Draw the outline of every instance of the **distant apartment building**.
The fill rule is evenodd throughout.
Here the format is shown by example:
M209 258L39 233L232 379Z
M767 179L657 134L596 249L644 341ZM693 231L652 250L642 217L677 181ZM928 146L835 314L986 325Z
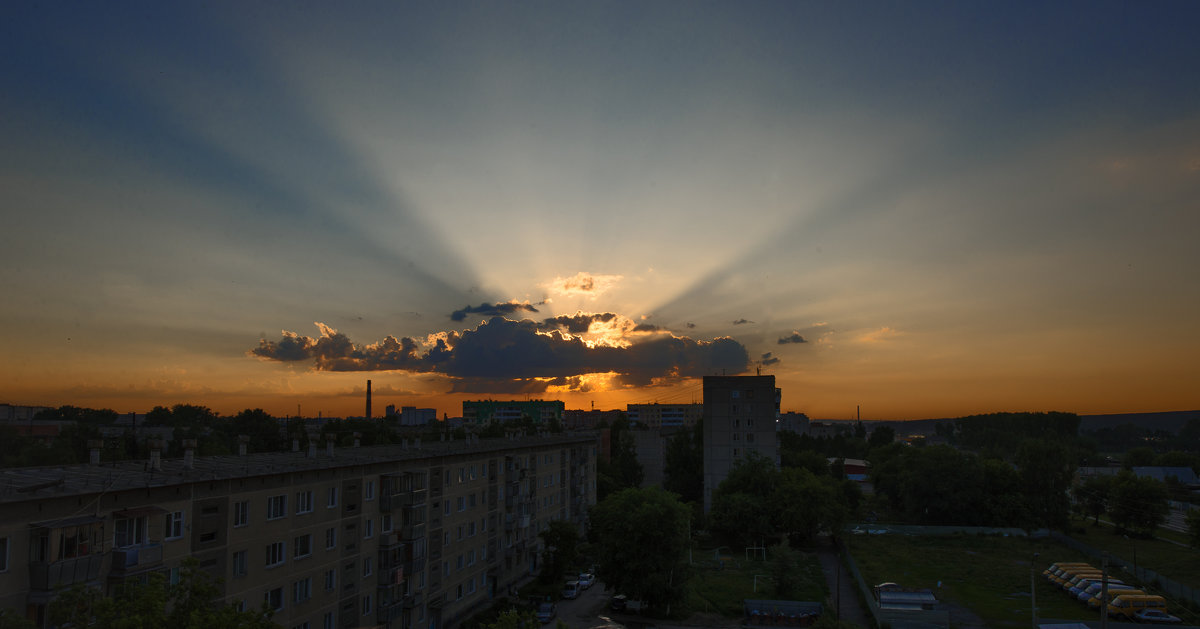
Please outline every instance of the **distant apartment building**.
M400 425L405 426L423 426L437 421L437 413L436 409L430 408L418 408L409 406L401 407L400 420Z
M706 512L711 509L713 491L726 478L736 461L752 452L757 452L778 465L778 452L776 426L780 404L780 391L775 386L774 375L762 376L707 376L703 377L704 489L704 507Z
M786 431L793 432L800 435L806 435L809 431L810 420L805 413L790 412L780 414L777 426L778 431Z
M545 436L512 439L454 441L320 450L203 457L189 449L181 460L164 460L153 450L149 461L0 470L0 608L15 609L42 627L49 626L45 611L60 587L84 582L108 592L155 571L175 580L184 559L195 556L201 568L222 581L222 601L255 609L265 602L276 611L273 620L284 627L333 628L364 627L452 629L530 579L539 568L540 532L554 519L583 525L588 507L595 502L596 437Z
M610 426L625 414L619 410L590 410L568 409L563 411L563 427L568 430L589 430L597 428L602 425Z
M561 401L532 400L528 401L500 401L486 400L484 401L464 401L462 405L464 424L485 425L493 421L504 423L520 420L524 417L528 417L538 424L544 424L554 421L562 421L565 404Z
M37 406L26 406L6 404L0 404L0 423L23 422L31 421L39 412L51 410L49 407Z
M664 404L652 403L650 404L628 404L626 414L631 425L642 426L654 430L666 428L692 427L703 417L703 404Z

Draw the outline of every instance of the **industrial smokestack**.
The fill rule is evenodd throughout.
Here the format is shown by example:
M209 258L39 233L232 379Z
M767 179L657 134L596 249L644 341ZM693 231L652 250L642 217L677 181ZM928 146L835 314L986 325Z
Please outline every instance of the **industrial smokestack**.
M372 418L371 380L367 380L366 393L366 398L365 415L368 420Z

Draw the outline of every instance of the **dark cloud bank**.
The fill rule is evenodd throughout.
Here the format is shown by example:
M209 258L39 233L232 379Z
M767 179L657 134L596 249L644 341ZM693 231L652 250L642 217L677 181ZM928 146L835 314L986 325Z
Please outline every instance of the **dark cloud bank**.
M584 333L593 321L610 321L618 316L608 313L553 317L540 322L529 320L513 321L497 315L472 330L449 332L433 346L423 349L414 339L389 336L377 343L357 346L346 335L319 323L322 334L318 339L287 332L277 341L262 339L251 355L280 362L312 361L314 369L324 371L373 371L400 370L421 373L441 373L454 379L453 392L537 393L553 385L584 389L580 375L613 371L622 386L646 386L655 378L696 378L722 370L737 374L749 368L750 360L746 347L731 337L704 341L667 334L655 334L637 339L627 347L588 346L582 340L563 333Z

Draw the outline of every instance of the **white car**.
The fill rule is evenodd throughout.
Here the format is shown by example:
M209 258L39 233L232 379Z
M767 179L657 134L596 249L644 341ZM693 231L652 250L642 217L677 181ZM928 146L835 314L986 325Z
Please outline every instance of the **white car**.
M595 578L593 574L589 573L581 573L578 577L578 582L580 587L587 589L591 587L595 582Z

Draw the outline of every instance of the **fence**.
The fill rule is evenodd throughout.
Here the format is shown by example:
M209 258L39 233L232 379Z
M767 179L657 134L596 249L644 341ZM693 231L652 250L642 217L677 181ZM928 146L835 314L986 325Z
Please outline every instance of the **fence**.
M1130 563L1119 557L1108 555L1109 566L1119 567L1133 576L1142 583L1152 585L1156 589L1160 590L1169 597L1195 605L1200 606L1200 592L1195 588L1178 582L1162 575L1153 570L1140 566L1135 567ZM1092 558L1101 559L1105 552L1065 535L1056 532L1051 534L1051 538Z

